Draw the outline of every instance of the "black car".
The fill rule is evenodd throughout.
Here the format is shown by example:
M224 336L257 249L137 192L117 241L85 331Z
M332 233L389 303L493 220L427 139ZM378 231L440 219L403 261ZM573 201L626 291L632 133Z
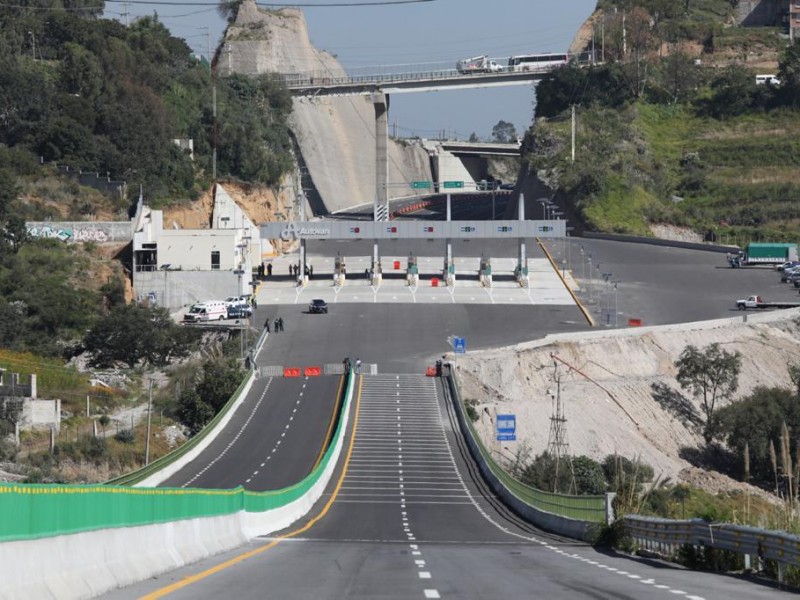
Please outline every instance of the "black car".
M326 301L322 299L313 299L310 303L308 309L309 313L321 313L328 314L328 306Z

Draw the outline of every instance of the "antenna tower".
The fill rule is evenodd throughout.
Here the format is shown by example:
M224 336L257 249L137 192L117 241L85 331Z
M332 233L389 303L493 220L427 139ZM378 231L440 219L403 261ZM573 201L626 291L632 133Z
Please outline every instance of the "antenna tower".
M572 463L567 435L567 420L564 414L563 406L560 396L561 375L558 368L558 362L554 361L554 378L556 385L556 395L550 394L553 402L547 452L555 458L554 492L559 493L560 472L562 468L567 468L569 472L569 488L565 493L576 493L577 489L575 481L573 464Z

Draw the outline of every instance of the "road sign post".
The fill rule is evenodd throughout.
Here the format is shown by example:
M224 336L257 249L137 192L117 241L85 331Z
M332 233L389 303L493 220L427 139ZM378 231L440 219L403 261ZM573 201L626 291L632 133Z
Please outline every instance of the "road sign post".
M514 414L496 414L496 437L497 441L516 441L516 418Z

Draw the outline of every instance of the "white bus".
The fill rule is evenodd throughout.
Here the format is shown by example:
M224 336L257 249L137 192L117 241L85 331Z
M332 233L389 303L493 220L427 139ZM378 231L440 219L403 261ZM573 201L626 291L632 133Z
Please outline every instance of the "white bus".
M509 58L508 65L508 71L516 72L523 71L544 71L560 65L566 65L569 61L569 55L564 53L558 54L550 54L522 55Z

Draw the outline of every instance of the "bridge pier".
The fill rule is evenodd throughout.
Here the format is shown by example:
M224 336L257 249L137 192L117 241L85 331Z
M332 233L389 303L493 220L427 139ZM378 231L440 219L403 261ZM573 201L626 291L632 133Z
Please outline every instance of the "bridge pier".
M379 245L376 239L373 245L373 253L370 273L369 282L372 285L380 285L382 278L382 268L380 258Z
M376 161L376 189L373 214L375 221L389 220L388 189L388 125L389 95L381 92L373 92L372 100L375 113Z

